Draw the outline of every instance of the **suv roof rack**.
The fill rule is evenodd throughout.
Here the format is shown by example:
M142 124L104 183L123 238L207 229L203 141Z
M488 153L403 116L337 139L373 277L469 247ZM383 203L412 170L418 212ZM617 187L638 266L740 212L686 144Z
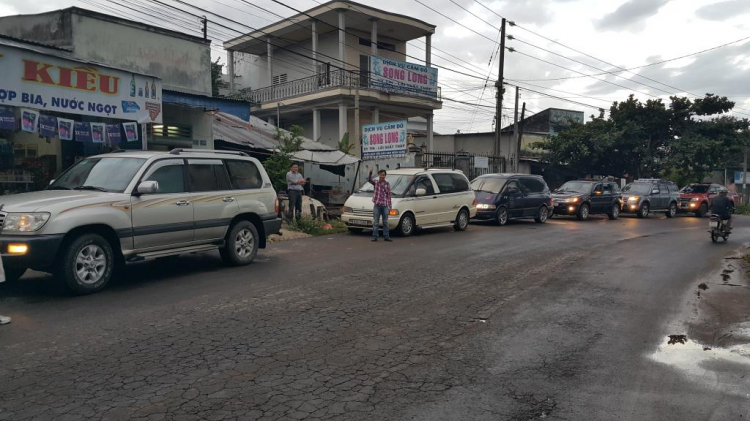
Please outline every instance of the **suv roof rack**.
M174 155L178 155L182 153L209 153L230 155L241 156L250 156L245 153L240 151L206 150L187 149L179 148L174 148L169 153Z
M638 179L634 181L637 182L656 182L669 183L673 183L672 181L663 179L647 178L641 178L643 179Z

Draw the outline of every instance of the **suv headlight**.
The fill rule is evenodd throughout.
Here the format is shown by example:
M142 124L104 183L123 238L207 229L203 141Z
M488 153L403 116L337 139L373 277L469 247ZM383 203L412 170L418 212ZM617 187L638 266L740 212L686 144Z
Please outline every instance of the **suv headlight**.
M6 215L3 226L3 232L32 232L37 231L43 227L50 218L50 213L10 213Z
M569 198L565 199L564 203L575 203L579 202L580 198L579 197L575 197L573 198Z
M639 197L639 196L628 197L628 202L638 202L640 198Z
M695 198L691 198L690 201L693 202L697 202L701 199L697 197L693 197Z

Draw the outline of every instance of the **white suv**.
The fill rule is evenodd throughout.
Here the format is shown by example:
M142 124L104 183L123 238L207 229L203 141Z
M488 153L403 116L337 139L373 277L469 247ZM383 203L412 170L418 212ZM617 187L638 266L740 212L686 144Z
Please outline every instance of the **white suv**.
M265 248L267 236L279 232L281 221L278 217L278 201L270 179L259 161L240 153L175 149L170 152L119 151L84 159L67 170L44 191L0 197L0 251L8 280L19 279L28 268L51 272L75 292L83 294L99 291L106 286L118 268L125 262L219 249L225 262L232 265L245 265L252 262L259 248Z
M417 228L428 228L452 226L461 231L466 229L470 219L476 215L475 193L471 190L469 181L462 172L453 170L398 169L387 172L386 180L390 183L393 196L388 224L390 230L395 230L403 236L411 236ZM373 229L373 184L366 183L346 201L341 219L346 224L350 231L355 233Z

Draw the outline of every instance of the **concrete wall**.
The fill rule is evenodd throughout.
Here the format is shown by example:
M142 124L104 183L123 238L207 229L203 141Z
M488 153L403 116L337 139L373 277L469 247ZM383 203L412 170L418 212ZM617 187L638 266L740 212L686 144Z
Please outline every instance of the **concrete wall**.
M173 89L211 96L211 83L210 68L211 58L209 45L142 29L97 19L87 16L74 14L72 18L74 49L74 54L80 58L94 60L124 69L161 78L165 89Z
M47 44L59 47L72 48L73 44L73 33L70 19L71 13L59 11L37 15L27 15L0 17L0 33L8 36Z

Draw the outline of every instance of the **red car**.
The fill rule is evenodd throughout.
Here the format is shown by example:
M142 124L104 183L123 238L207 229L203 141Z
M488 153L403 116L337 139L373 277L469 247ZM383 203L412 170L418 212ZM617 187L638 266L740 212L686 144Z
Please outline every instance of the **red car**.
M680 199L678 205L678 211L685 213L689 212L694 214L699 217L703 217L709 213L712 199L719 194L719 190L726 189L723 185L712 183L704 184L691 184L680 190ZM736 204L740 204L740 196L735 192L729 190L728 197Z

